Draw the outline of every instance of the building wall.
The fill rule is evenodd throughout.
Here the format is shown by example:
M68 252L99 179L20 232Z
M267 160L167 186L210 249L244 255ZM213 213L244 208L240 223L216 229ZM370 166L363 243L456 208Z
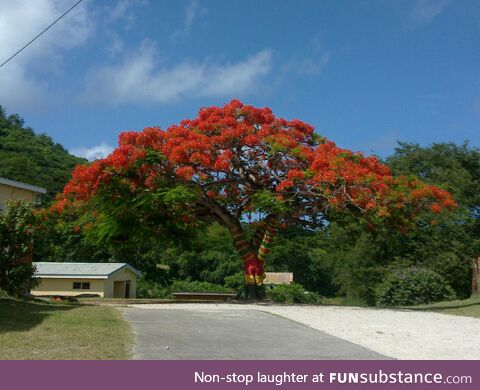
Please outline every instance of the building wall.
M123 268L110 275L108 279L69 278L41 278L38 286L31 290L31 294L39 296L55 295L70 296L75 296L83 294L95 294L105 298L124 297L125 293L125 282L130 280L130 298L136 298L136 283L137 275L129 269ZM80 289L73 289L73 282L90 282L90 289L86 290ZM117 283L117 290L115 295L114 286L115 282L123 282L120 287Z
M0 209L5 208L6 202L8 200L13 200L15 201L20 200L24 200L30 202L34 202L36 194L32 191L24 189L14 187L0 183Z
M130 298L136 298L136 283L137 275L129 269L123 268L113 273L109 277L105 282L105 293L104 298L115 298L114 287L114 281L125 281L130 280ZM123 286L123 291L125 291L124 288Z
M63 279L57 278L41 278L39 284L36 288L31 290L31 294L39 296L44 295L51 295L74 296L84 294L96 294L104 298L104 293L106 281L105 279L80 279L68 278ZM73 289L73 282L90 282L90 289Z

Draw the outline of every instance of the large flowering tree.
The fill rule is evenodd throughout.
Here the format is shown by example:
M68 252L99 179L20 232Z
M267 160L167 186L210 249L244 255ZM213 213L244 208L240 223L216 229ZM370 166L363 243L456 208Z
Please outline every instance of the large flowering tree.
M139 229L146 229L154 234L170 229L194 227L202 219L216 220L228 228L244 264L245 280L248 285L260 285L264 279L264 263L278 228L285 223L304 225L313 228L323 225L327 221L348 216L359 218L369 228L381 223L407 230L420 211L428 209L439 214L443 209L455 207L455 203L448 192L410 177L393 177L389 169L374 157L368 157L339 147L315 133L313 127L299 120L288 120L276 117L269 108L255 108L234 100L222 107L202 108L196 118L185 120L164 130L154 127L138 132L125 132L120 134L118 147L106 158L75 168L71 181L65 187L63 196L52 208L60 213L67 207L93 206L92 224L109 227L101 233L102 238L125 239ZM248 239L243 227L249 221L255 227L253 236Z

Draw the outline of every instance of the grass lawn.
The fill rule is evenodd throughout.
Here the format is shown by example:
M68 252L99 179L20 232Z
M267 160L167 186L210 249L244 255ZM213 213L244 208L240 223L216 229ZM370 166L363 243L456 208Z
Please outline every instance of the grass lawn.
M414 310L433 311L442 313L447 314L480 318L480 296L475 296L465 300L446 301L425 305L420 305L404 307L410 309Z
M94 306L34 301L23 301L6 298L0 298L0 359L20 359L24 360L39 359L72 359L76 360L97 359L128 359L133 338L131 329L118 310L112 307L104 306Z

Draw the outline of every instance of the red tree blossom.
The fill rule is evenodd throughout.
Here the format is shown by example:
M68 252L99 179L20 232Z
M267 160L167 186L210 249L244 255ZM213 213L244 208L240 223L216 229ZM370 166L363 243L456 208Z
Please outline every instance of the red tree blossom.
M299 120L291 120L275 117L269 108L255 108L234 100L224 106L202 108L196 118L184 120L164 131L159 128L147 128L140 132L127 132L120 134L118 147L108 157L98 160L87 166L79 166L74 170L72 179L64 188L64 198L53 207L58 211L72 202L91 202L103 195L113 202L146 199L153 207L151 212L161 213L163 219L194 226L199 219L206 218L215 219L228 228L244 263L245 279L248 284L261 284L264 278L264 261L269 251L271 242L281 221L315 227L342 214L360 216L372 226L381 222L387 222L404 230L420 211L429 209L436 214L456 206L448 192L426 184L412 177L393 177L389 169L375 158L340 148L330 141L316 134L313 127ZM256 231L252 240L247 240L241 223L250 213L255 213Z

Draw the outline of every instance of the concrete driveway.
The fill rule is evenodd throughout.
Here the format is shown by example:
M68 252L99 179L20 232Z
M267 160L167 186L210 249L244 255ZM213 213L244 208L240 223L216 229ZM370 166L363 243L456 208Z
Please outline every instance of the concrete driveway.
M257 310L247 309L230 310L226 309L183 309L181 304L166 308L154 308L129 307L124 309L125 317L135 332L134 358L143 360L182 359L286 359L294 360L311 359L389 359L387 357L358 345L284 318Z

